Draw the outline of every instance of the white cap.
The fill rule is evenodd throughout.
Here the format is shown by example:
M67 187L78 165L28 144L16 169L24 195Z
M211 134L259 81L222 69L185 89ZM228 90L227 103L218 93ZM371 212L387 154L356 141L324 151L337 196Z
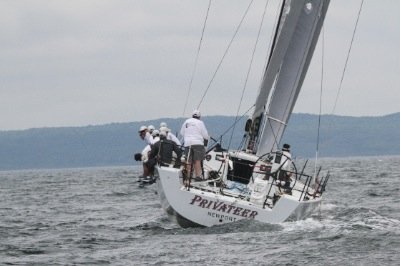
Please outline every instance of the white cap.
M200 118L201 116L201 114L199 110L194 110L192 114L193 117Z
M148 129L151 133L155 128L153 125L149 125L148 128Z
M153 130L152 135L154 137L158 135L159 135L160 131L159 133L159 130L155 130L157 129Z
M160 129L160 133L161 131L170 132L170 129L164 126L165 127L161 127Z
M141 126L138 132L143 132L141 131L147 130L147 127L145 126Z
M163 122L160 123L160 128L165 127L167 127L167 123Z

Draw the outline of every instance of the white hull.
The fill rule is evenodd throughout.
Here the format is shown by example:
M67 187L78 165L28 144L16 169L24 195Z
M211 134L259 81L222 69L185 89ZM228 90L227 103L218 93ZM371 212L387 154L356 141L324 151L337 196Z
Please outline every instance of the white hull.
M218 189L212 190L211 186L205 185L198 187L192 187L188 188L183 185L180 177L181 171L178 169L166 167L158 167L158 178L157 183L163 209L166 211L170 218L183 227L204 226L211 226L238 221L243 219L254 220L265 223L280 223L289 220L299 220L308 217L318 205L321 201L320 197L313 199L299 201L296 195L289 195L285 194L281 195L272 208L253 203L247 200L221 194Z

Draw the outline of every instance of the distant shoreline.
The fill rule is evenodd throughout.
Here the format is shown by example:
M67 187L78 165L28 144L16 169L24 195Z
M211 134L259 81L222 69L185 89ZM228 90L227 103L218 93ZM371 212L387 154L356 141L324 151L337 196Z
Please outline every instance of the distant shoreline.
M4 170L0 169L0 173L15 172L34 172L39 171L37 172L48 171L67 171L85 169L102 169L106 170L113 169L123 169L132 168L132 170L140 172L143 170L140 163L137 164L127 165L120 165L98 166L72 167L58 168L42 168L20 169L14 169ZM318 158L319 161L327 161L338 160L336 161L345 160L373 160L371 159L383 160L400 158L400 155L380 155L378 156L366 156L344 157L330 157ZM312 164L315 160L315 158L297 158L298 160L305 159L309 159L309 164Z
M109 166L123 166L136 165L132 155L143 150L144 144L137 134L137 129L142 125L153 125L157 126L162 122L166 122L173 132L177 132L181 125L182 118L175 119L161 119L128 123L116 123L103 125L80 127L50 128L43 128L15 131L0 131L0 170L81 168ZM319 148L319 158L341 158L395 156L400 154L400 113L379 117L348 117L328 115L322 115L321 122ZM291 144L293 157L314 159L315 154L317 135L318 116L309 114L293 114L290 120L282 141ZM230 116L211 116L203 118L211 135L217 139L234 123L236 117ZM231 149L237 149L242 140L245 119L241 119L236 126L236 130L232 139ZM222 146L228 144L231 132L227 132L222 138Z

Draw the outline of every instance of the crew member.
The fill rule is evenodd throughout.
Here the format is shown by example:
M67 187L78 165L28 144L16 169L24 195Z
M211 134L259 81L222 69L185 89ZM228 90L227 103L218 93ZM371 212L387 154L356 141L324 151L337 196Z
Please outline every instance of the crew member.
M290 188L291 174L292 176L291 167L292 163L290 151L290 145L285 143L281 151L277 151L274 158L272 166L271 172L276 174L277 179L283 183L283 187L287 189Z
M172 141L176 143L179 147L182 146L182 145L178 138L172 133L171 134L171 130L167 127L162 127L161 126L160 131L165 131L167 133L167 137L166 137L167 139Z
M204 159L205 155L205 147L208 143L209 137L207 130L204 123L200 120L201 114L199 110L194 110L191 118L187 119L183 124L180 133L183 137L184 144L185 148L186 164L186 169L188 176L191 176L191 165L194 164L195 181L204 181L202 173L202 169L201 164Z
M172 163L173 159L173 151L176 155L174 167L179 169L181 160L182 153L181 149L177 146L175 142L167 139L167 131L160 131L160 140L152 145L151 150L149 154L149 163L148 168L154 166L157 161L160 166L168 166Z
M140 182L146 180L151 180L150 175L152 174L151 169L149 169L147 165L148 155L151 149L151 145L153 144L154 140L152 136L148 131L148 128L145 126L141 126L138 132L141 139L145 141L147 145L145 147L142 151L139 157L139 154L135 154L135 160L138 161L142 161L143 171L142 175L140 176L138 181Z

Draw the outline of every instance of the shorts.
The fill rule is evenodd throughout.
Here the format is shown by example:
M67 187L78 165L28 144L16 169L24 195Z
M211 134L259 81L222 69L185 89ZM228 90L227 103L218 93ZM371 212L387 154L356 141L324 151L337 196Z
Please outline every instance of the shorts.
M197 160L204 160L205 156L205 149L204 145L193 145L189 147L185 147L185 155L187 159L188 162L191 162L192 160L196 161ZM190 150L190 155L189 153Z

